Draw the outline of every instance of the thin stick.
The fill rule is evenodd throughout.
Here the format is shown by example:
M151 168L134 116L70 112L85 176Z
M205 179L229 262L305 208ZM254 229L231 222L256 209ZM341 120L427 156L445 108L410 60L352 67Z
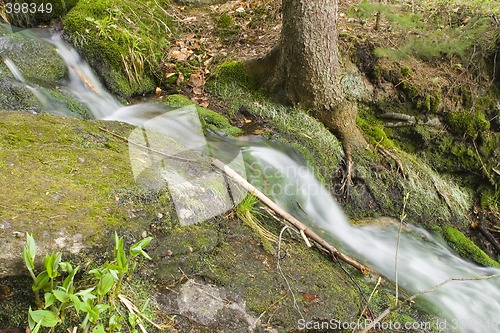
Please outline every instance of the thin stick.
M495 274L495 275L475 277L476 278L449 278L429 289L415 294L411 296L399 304L387 309L367 326L361 333L366 333L372 328L376 325L388 315L402 307L404 305L413 302L416 298L421 296L432 292L448 283L452 281L473 281L491 279L500 277L500 274Z
M403 201L403 206L400 218L400 222L398 232L396 248L395 259L395 305L399 304L398 303L399 295L398 274L398 258L400 242L401 235L404 219L406 218L406 214L405 211L407 203L409 196L409 192L404 196Z
M281 230L279 236L277 255L277 267L279 271L280 274L284 280L286 284L288 289L291 294L293 301L294 308L296 309L302 319L304 319L304 317L299 307L297 302L293 291L287 279L282 270L281 265L281 247L282 239L284 231L288 229L289 227L285 225Z
M358 324L359 324L362 317L365 312L366 311L368 310L371 315L371 312L369 306L371 300L382 281L382 278L379 276L376 284L369 297L363 310L358 318L357 323ZM353 328L353 329L352 333L354 333L356 328ZM370 319L372 319L371 317ZM356 326L358 326L357 324Z

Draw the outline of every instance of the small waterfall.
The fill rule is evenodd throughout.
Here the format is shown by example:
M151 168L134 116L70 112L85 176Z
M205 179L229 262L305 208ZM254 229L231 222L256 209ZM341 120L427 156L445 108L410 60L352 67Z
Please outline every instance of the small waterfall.
M321 234L331 242L362 262L372 267L385 277L394 280L396 251L399 228L397 224L357 226L350 225L333 197L319 182L308 168L287 153L266 145L253 145L245 148L245 157L250 160L250 168L256 178L252 182L284 208L303 221L312 229ZM451 278L464 280L451 281L422 297L438 307L443 312L438 314L448 320L447 328L466 333L491 333L500 329L500 270L495 268L481 267L460 258L441 242L424 230L406 223L404 230L400 237L398 256L398 280L400 287L411 293L419 293L429 290ZM272 184L261 183L261 179L269 179ZM495 274L494 278L481 279Z
M108 117L124 106L108 93L90 67L85 61L83 61L77 51L70 45L62 40L57 34L52 37L46 40L53 44L57 49L58 53L65 62L67 66L69 74L69 78L66 86L77 99L89 107L95 119L102 119Z

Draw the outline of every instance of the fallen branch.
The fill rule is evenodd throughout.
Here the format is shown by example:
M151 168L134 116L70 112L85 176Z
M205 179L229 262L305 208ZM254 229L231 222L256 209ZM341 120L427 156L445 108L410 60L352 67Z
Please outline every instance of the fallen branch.
M473 225L473 228L476 228L490 243L496 251L499 255L500 253L500 245L496 240L492 234L485 228L483 224L479 223Z
M298 229L301 234L304 234L326 249L333 256L360 270L364 274L372 273L378 275L371 269L352 258L342 253L318 235L289 213L281 208L281 207L252 185L245 179L224 163L217 159L211 159L211 164L223 172L250 193L254 195L266 205Z
M327 250L332 256L341 260L358 269L364 274L370 274L378 275L375 271L341 252L318 235L289 213L283 209L268 197L252 185L245 179L227 165L218 159L210 158L211 164L224 173L250 193L257 197L263 203L290 223L296 228L306 241L306 236L313 240ZM170 155L143 145L131 141L127 138L101 127L98 128L107 133L137 147L160 155L165 157L187 162L194 162L194 160L185 159ZM307 240L306 245L310 245Z

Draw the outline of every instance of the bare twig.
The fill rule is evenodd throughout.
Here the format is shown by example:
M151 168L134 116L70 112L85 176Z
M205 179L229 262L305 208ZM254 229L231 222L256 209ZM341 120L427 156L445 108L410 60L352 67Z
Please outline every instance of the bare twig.
M358 269L364 274L372 273L378 275L371 269L352 258L342 253L318 235L289 213L284 210L273 201L257 189L246 180L228 166L219 160L213 158L211 164L213 165L222 171L250 193L254 195L266 205L290 223L300 231L301 231L310 238L329 251L330 254Z
M358 326L363 315L366 311L369 311L370 315L372 313L370 310L369 305L371 301L371 300L382 281L382 277L379 276L376 284L369 297L363 310L358 318L357 322ZM352 332L353 333L355 332L355 327ZM371 317L370 319L372 319Z
M398 303L399 295L398 274L398 257L400 241L403 224L404 221L406 217L406 215L405 211L409 196L409 191L403 198L403 206L400 218L400 222L398 232L396 248L395 259L395 305L399 304Z
M296 309L302 319L304 319L304 317L299 307L297 302L293 291L287 279L282 270L281 265L281 247L283 232L289 228L288 226L284 226L281 230L279 236L277 255L277 267L280 274L284 280L286 284L288 289L292 296L294 308Z
M475 281L496 278L500 277L500 274L495 274L495 275L475 277L469 278L449 278L429 289L424 291L419 292L407 298L407 299L392 307L387 309L367 326L361 333L367 333L370 329L374 327L389 314L397 310L406 304L411 303L417 298L421 296L432 292L452 281Z

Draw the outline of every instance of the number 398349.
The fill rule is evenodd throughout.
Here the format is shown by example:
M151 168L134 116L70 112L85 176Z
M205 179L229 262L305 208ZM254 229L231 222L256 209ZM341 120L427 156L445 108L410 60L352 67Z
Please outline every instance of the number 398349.
M51 3L39 3L41 4L33 3L5 3L5 14L25 14L48 13L48 14L52 13L53 7Z

